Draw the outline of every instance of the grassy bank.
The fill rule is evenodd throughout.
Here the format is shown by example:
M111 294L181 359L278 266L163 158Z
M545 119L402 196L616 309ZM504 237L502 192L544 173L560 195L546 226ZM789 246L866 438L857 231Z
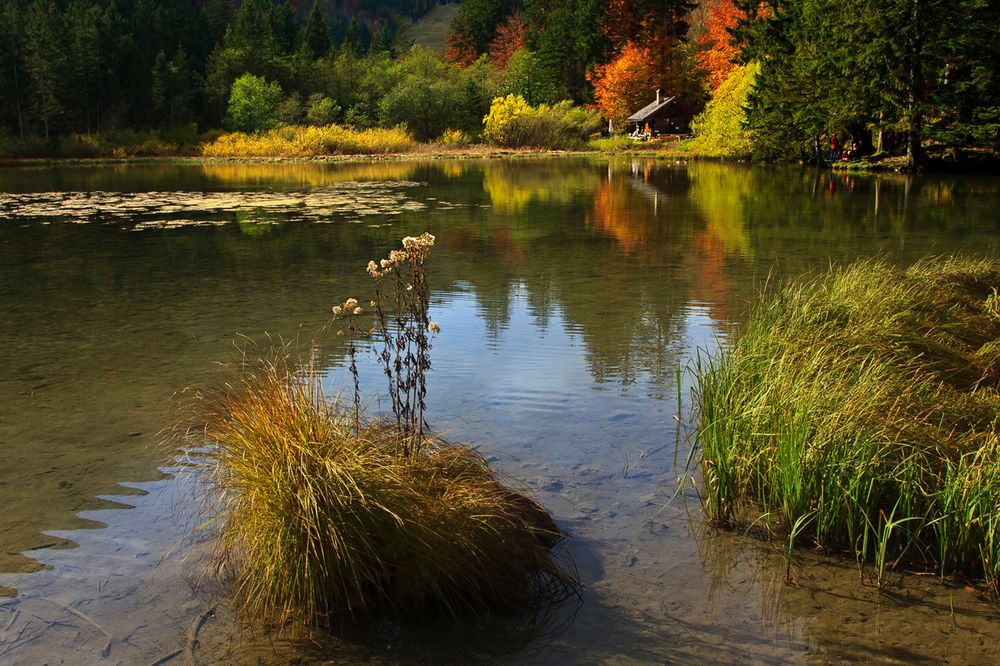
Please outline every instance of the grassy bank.
M179 157L199 155L203 144L213 141L221 132L215 131L200 133L192 125L168 130L149 130L143 131L125 130L69 135L47 139L40 137L20 138L0 135L0 159L14 160L19 159L125 159L139 157Z
M123 160L149 158L177 158L204 157L216 159L307 159L355 156L463 156L482 157L516 154L563 154L567 152L612 154L629 153L660 157L690 157L683 144L675 141L636 142L621 134L582 142L577 139L565 141L558 138L559 131L552 130L551 145L503 146L486 142L477 142L462 132L449 131L433 142L418 142L403 128L381 128L357 129L340 125L312 126L292 125L258 133L210 131L200 134L192 127L161 131L121 131L74 135L46 140L39 138L20 139L0 136L0 161L11 163L51 160Z
M874 562L880 579L895 562L913 562L945 574L956 572L985 577L995 591L1000 573L1000 392L1000 262L948 259L923 261L904 271L880 262L867 262L795 283L758 304L728 350L701 364L697 388L705 500L711 519L723 523L780 525L791 539L854 552L860 560Z

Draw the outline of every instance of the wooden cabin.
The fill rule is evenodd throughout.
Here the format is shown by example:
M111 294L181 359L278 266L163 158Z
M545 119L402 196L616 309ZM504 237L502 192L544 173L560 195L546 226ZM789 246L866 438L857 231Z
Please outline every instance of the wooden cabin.
M649 137L667 134L685 134L689 132L689 126L694 114L691 108L678 96L663 96L658 88L655 100L627 118L634 136L639 135Z

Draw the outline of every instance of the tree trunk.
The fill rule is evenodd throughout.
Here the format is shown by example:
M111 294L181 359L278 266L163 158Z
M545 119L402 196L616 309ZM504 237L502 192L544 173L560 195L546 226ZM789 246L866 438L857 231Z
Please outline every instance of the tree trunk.
M16 111L18 123L19 137L22 141L24 138L24 131L20 97L19 78L17 64L17 56L15 52L13 59L14 89Z
M922 53L920 5L920 0L912 0L908 44L909 67L908 78L908 112L907 135L907 166L910 171L916 170L921 165L921 144L923 120L923 78L921 57Z

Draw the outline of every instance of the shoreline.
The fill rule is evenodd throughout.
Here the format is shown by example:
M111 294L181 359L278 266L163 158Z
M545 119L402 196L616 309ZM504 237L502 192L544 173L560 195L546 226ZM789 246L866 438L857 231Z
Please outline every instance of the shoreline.
M891 157L876 161L863 160L819 165L803 162L783 162L707 156L676 149L663 148L631 149L618 151L481 148L469 149L416 151L399 153L338 154L295 157L283 156L213 157L180 154L169 155L120 157L42 157L0 158L0 168L40 168L58 166L98 166L142 164L340 164L390 162L417 160L479 160L630 157L666 161L673 160L678 163L709 162L748 166L795 166L825 169L844 174L964 174L1000 175L1000 160L987 160L971 163L957 163L935 160L913 172L908 170L903 157Z
M119 157L40 157L0 158L0 167L22 167L68 165L106 165L144 163L210 164L277 164L328 163L333 164L390 161L457 159L462 160L524 158L540 159L558 157L618 156L623 155L646 156L658 159L691 158L688 154L679 151L635 150L613 152L593 150L509 149L492 147L488 149L479 148L467 149L416 151L396 153L369 153L335 154L295 157L284 156L212 157L197 155L170 155Z

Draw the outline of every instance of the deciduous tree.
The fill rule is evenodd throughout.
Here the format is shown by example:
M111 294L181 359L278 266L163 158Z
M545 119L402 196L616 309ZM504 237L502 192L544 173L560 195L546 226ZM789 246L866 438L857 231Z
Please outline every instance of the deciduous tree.
M282 91L278 82L268 82L261 77L246 73L233 82L227 109L227 126L231 129L247 132L257 132L273 128L277 123L277 109L282 100Z
M742 14L731 0L720 0L712 4L705 21L705 30L698 39L698 62L708 75L712 88L716 89L725 81L735 64L739 51L732 38L731 32L736 26Z
M605 118L611 121L613 127L617 129L623 128L626 118L632 113L646 104L660 81L660 73L656 67L656 58L649 48L628 41L621 49L618 55L610 63L595 68L590 78L594 86L595 101Z

